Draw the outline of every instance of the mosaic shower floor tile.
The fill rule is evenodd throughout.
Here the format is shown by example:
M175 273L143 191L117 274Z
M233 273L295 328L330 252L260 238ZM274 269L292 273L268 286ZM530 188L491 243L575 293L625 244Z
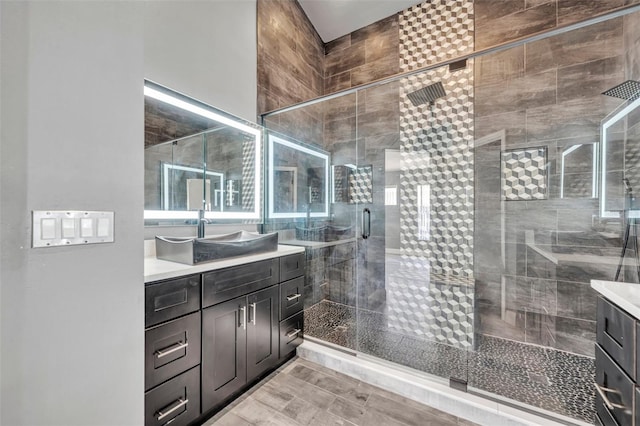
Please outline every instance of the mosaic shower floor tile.
M470 388L475 388L584 421L592 422L595 414L593 383L595 371L594 359L557 350L484 335L476 335L476 350L465 350L452 346L407 335L388 327L388 321L383 313L364 310L324 300L305 311L305 334L353 350L358 351L430 374L448 379L452 377L467 381Z

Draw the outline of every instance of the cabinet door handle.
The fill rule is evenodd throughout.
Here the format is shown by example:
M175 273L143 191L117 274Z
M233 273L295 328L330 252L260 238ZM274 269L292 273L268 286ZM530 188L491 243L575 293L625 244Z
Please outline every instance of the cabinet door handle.
M251 323L251 324L256 325L256 303L252 303L249 305L251 309L250 313Z
M241 313L242 311L241 321L241 325L244 330L246 330L247 324L246 307L242 306L240 308Z
M286 296L287 301L291 301L297 299L301 297L301 294L291 294L293 295Z
M175 344L160 350L156 350L156 357L159 358L163 358L163 357L180 350L185 348L188 347L188 342L177 342Z
M606 394L611 393L619 394L621 393L617 390L604 387L596 383L594 383L597 391L603 400L604 404L612 411L617 408L620 409L627 409L624 405L612 403L608 398Z
M286 337L289 338L290 338L297 335L301 332L301 329L296 329L286 334Z
M188 403L188 399L184 399L180 398L179 399L175 401L171 404L168 406L157 412L157 420L159 421L163 419L169 415L182 407ZM163 411L163 410L167 409L167 411ZM170 407L172 408L167 408Z

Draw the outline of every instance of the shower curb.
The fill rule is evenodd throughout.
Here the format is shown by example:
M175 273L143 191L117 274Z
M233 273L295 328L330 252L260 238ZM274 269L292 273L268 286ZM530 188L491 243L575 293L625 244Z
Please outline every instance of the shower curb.
M478 396L452 389L447 385L407 371L370 360L365 357L357 356L306 340L297 349L298 356L364 382L384 389L429 406L481 425L496 426L540 426L573 425L588 426L588 423L566 417L556 421Z

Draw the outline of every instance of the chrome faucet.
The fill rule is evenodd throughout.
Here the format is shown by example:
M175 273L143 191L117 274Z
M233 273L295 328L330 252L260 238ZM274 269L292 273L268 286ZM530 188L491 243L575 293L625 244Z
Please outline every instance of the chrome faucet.
M198 238L204 238L205 236L205 225L209 223L209 220L204 217L205 211L201 208L198 212L198 216L197 235Z

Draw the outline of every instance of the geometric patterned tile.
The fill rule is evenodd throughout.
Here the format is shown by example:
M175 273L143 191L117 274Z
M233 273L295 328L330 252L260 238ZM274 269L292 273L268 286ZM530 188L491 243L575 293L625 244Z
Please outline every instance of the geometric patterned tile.
M400 63L401 72L419 68L451 58L460 56L473 51L474 41L474 31L473 0L431 0L406 9L399 14L399 35L402 52Z
M373 203L373 197L372 178L373 170L372 166L365 166L350 171L348 180L349 182L349 203L365 203L369 204Z
M505 200L542 200L547 199L547 147L539 147L504 151L501 154L502 184L502 198Z

